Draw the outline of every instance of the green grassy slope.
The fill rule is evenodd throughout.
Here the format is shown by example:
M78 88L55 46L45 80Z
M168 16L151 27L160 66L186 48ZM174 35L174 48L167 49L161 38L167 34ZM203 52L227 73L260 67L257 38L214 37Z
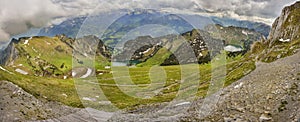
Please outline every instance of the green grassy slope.
M147 67L135 67L129 68L129 78L127 73L124 72L117 76L110 73L105 73L102 75L97 75L98 81L93 83L93 85L98 84L104 92L106 97L116 106L120 108L133 108L136 106L154 103L168 102L174 99L179 91L180 85L186 94L193 95L191 89L196 86L194 84L186 84L182 87L180 83L182 73L181 66L158 66L153 71L153 67L145 66ZM83 107L83 106L78 96L75 88L74 79L68 79L64 80L59 78L51 78L23 75L13 71L13 68L9 67L4 67L15 74L10 74L1 70L0 71L0 80L5 80L13 82L35 96L49 100L61 102L67 105L75 107ZM227 85L239 79L250 72L255 69L255 64L253 60L246 59L245 57L238 57L234 59L228 59L227 68L227 75L225 85ZM198 97L205 97L209 87L212 73L211 70L212 65L210 64L192 65L184 65L188 70L186 71L192 71L199 70L200 80L198 81L199 85L197 87L198 91L194 95ZM122 89L133 94L143 94L147 95L146 92L137 92L130 86L126 86L129 80L133 81L135 85L143 85L139 87L155 92L159 91L157 95L151 97L146 99L136 98L125 94L116 84L116 79L120 80L123 85ZM165 72L165 83L161 84L156 84L160 87L149 87L149 83L154 83L151 73L155 72L160 73ZM77 87L82 87L86 89L84 92L88 93L92 98L100 94L92 90L91 84L77 80ZM92 104L97 108L99 104ZM100 98L96 98L94 99L104 100ZM183 98L187 100L191 98ZM193 82L193 79L188 80ZM163 80L162 78L157 80Z

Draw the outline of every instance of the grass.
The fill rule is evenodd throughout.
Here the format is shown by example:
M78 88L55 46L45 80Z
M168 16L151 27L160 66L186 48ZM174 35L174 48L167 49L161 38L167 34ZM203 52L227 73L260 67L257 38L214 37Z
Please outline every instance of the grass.
M24 44L25 40L21 40L21 42L17 44L15 44L15 46L19 51L21 53L20 55L14 63L13 65L17 66L20 64L24 65L23 66L18 68L21 68L25 70L34 74L34 71L41 70L46 70L46 66L52 65L57 68L58 68L59 72L63 73L67 72L72 69L72 49L67 45L61 41L56 37L51 38L47 37L32 37L34 38L30 39L28 44Z
M159 94L157 94L148 99L143 99L134 97L136 93L140 93L143 91L136 90L131 87L127 86L121 88L117 86L107 86L107 84L114 85L121 83L124 84L130 84L131 79L134 84L149 84L154 82L151 82L151 67L147 66L143 67L139 67L124 69L121 68L118 70L123 71L128 70L128 72L122 72L118 77L122 77L116 84L115 79L107 79L113 76L109 74L98 76L98 80L101 87L104 91L107 98L116 106L122 108L130 108L135 106L153 103L169 102L170 101L177 97L179 90L184 90L187 97L183 97L180 99L192 99L188 97L195 95L197 97L206 97L207 93L210 83L212 76L211 72L212 66L211 62L210 64L192 65L185 65L188 71L192 71L199 70L200 79L193 79L187 80L192 83L180 84L182 71L180 66L177 65L173 66L155 66L157 67L161 67L164 71L166 75L166 82L160 85L164 87L149 88L149 86L147 90L151 91L155 91L160 90ZM231 61L227 65L227 75L225 85L226 86L239 79L246 75L255 69L255 62L252 60L246 59L242 56L239 56L233 59L228 57L227 61ZM197 91L193 93L192 87L196 87ZM125 78L121 76L128 76ZM221 66L220 64L216 69ZM161 72L157 74L162 74ZM125 90L127 94L124 93Z
M1 70L0 73L0 80L6 80L11 82L19 86L25 90L36 97L41 98L46 98L47 100L56 101L60 102L66 105L76 107L83 107L77 95L75 87L72 79L65 79L67 80L53 78L39 77L23 75L14 72L14 74L10 74ZM64 94L68 95L67 96L66 98L63 94ZM8 68L6 69L10 70L12 69Z
M80 100L79 96L91 98L97 101L110 101L115 107L120 108L132 109L137 106L157 103L168 102L178 98L184 100L192 100L196 98L202 98L206 96L213 76L212 70L221 74L223 73L217 71L225 66L223 63L194 64L167 66L157 66L160 64L171 54L167 49L161 48L155 55L144 63L138 65L138 67L112 67L112 73L106 73L101 75L97 75L97 80L92 77L84 79L63 79L52 77L43 77L28 75L21 75L14 71L15 67L4 67L15 74L10 74L1 70L0 71L0 80L6 80L12 82L21 87L28 92L39 98L44 98L51 101L57 101L69 106L78 107L86 107L87 104L90 107L102 109L108 109L107 105L99 105L99 103L85 100ZM40 58L58 67L63 63L68 67L60 70L63 72L68 72L73 67L87 66L94 67L99 70L108 70L103 67L111 64L104 57L96 56L95 59L84 59L84 57L77 57L83 60L84 64L83 65L75 63L72 60L70 49L63 43L55 38L37 37L28 43L31 45L24 45L20 44L16 46L26 54L16 60L15 64L23 64L24 70L33 71L32 66L28 64L35 62L30 58L27 58L28 54L32 57L38 57L40 51L41 55ZM242 55L232 58L227 58L226 63L226 74L225 84L226 86L241 78L255 69L255 65L254 61ZM54 40L50 44L55 47L59 46L63 47L64 51L57 51L45 46L45 42ZM218 78L214 83L221 83ZM213 62L218 62L217 60L213 60Z
M55 78L50 78L30 76L22 75L15 72L15 75L0 71L0 80L6 80L14 83L18 85L28 92L39 98L45 98L52 101L57 101L73 107L82 107L87 104L95 108L104 108L106 107L89 101L80 101L76 90L80 90L80 96L85 96L90 98L94 98L100 101L111 101L112 104L118 108L124 108L131 109L137 106L142 105L159 103L172 101L173 99L178 97L185 100L188 99L192 100L194 95L197 98L206 97L212 75L212 63L207 64L195 65L191 64L187 65L161 66L155 66L151 67L147 66L143 67L114 67L112 71L118 74L113 74L109 73L101 75L97 75L97 79L96 81L91 78L81 80L79 79L66 79L66 80ZM235 58L227 58L227 75L225 83L226 86L239 79L255 69L255 65L254 61L246 59L242 55ZM192 76L194 72L199 73L200 78L195 77L187 78L187 82L181 83L183 73L187 76ZM99 94L98 87L102 89L103 93ZM127 84L138 85L142 86L126 86ZM8 70L13 71L13 68L6 67ZM118 86L115 84L123 84L124 86ZM216 69L221 66L223 65L218 65ZM86 81L90 81L92 83L87 83ZM63 94L67 94L66 98ZM96 96L101 96L98 98L94 97ZM182 70L183 67L186 70ZM154 85L148 85L152 83Z
M293 40L290 42L281 42L277 40L274 44L271 49L267 50L269 52L265 54L261 54L260 56L260 59L264 62L272 62L280 58L283 58L294 54L296 50L300 48L300 39L296 39L298 40Z
M149 66L159 65L163 63L171 54L171 52L167 51L169 50L165 48L161 48L156 54L145 62L141 63L137 65L138 67Z
M32 37L34 38L30 39L28 44L24 44L24 43L26 39L20 40L22 41L14 45L19 50L20 54L18 58L16 59L12 65L12 67L18 68L23 70L27 72L32 75L37 73L35 72L42 72L45 70L52 72L51 68L55 68L55 70L54 74L66 75L70 72L72 68L78 66L82 66L82 64L81 64L74 59L74 62L73 59L72 55L73 53L73 49L68 45L62 41L57 37ZM83 56L79 57L82 62L89 65L90 67L94 67L98 69L104 70L104 67L110 65L109 61L108 61L105 57L96 55L93 59L89 59Z

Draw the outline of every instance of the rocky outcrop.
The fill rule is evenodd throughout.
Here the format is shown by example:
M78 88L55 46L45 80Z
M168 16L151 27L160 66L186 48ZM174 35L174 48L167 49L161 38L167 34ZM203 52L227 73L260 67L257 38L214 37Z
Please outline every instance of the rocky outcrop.
M53 118L57 118L63 116L79 111L79 109L71 108L56 102L52 102L45 100L38 99L32 95L28 93L21 88L10 82L4 81L0 81L0 97L1 95L0 104L0 120L8 122L9 121L28 121L41 120Z
M243 50L247 51L251 50L250 49L251 44L264 38L264 37L262 34L246 28L236 27L231 26L227 27L223 27L223 26L216 24L218 25L209 25L205 27L205 31L207 31L211 37L222 40L224 40L224 44L227 45L236 45L244 48Z
M126 42L121 50L121 53L113 57L116 60L114 61L123 62L128 62L128 61L132 63L134 62L138 63L139 62L143 62L150 58L161 48L160 44L162 44L162 42L161 40L157 38L153 38L150 36L141 36L133 40L130 40Z
M101 55L108 59L110 59L111 55L110 49L106 46L104 44L102 40L101 40L97 37L93 35L88 35L90 36L85 36L81 38L75 39L71 45L70 43L70 45L75 48L73 50L84 55L88 54L93 56L96 55Z
M281 14L275 21L272 26L272 28L268 38L269 42L269 47L273 46L273 45L281 39L286 39L295 40L300 39L300 20L299 22L300 14L300 1L299 1L294 4L290 6L284 8Z
M256 44L256 48L253 48L253 50L257 50L260 46L261 47L263 48L258 51L255 52L260 52L259 56L257 56L257 60L258 59L265 62L271 62L280 58L295 54L300 47L300 20L299 22L300 14L300 3L299 1L294 4L290 6L285 7L282 12L280 16L275 20L268 38L261 41Z
M19 42L19 40L13 38L12 40L6 48L5 50L1 51L0 52L0 65L8 65L9 63L14 61L18 56L19 51L15 48L15 44Z
M175 65L180 63L202 63L209 62L211 58L219 53L223 50L224 44L222 40L213 38L206 32L201 30L194 29L194 30L184 33L180 35L168 35L155 38L148 36L142 36L135 39L127 41L124 45L122 50L120 54L113 57L117 61L125 62L130 61L134 61L137 63L144 62L153 56L157 53L159 49L164 48L168 49L168 51L172 53L161 65ZM180 59L180 61L177 60Z
M165 61L162 65L173 65L191 63L206 63L210 61L211 59L209 50L207 44L205 43L213 40L204 40L204 39L201 35L199 30L192 30L192 31L182 34L183 40L188 42L186 43L188 44L183 44L179 46L177 50L168 58ZM189 52L192 51L194 52Z

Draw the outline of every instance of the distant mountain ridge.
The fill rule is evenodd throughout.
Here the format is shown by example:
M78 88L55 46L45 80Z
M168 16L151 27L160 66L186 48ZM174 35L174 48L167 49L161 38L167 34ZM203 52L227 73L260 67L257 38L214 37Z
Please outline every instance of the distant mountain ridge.
M75 38L80 30L82 25L91 27L84 31L88 31L89 35L96 35L101 39L107 44L113 46L127 33L131 30L144 25L155 24L160 24L172 28L180 33L184 33L193 29L202 29L206 26L210 24L217 24L221 25L225 27L232 26L246 28L250 29L263 34L266 38L270 31L270 26L262 23L248 21L244 21L233 19L228 18L210 17L206 17L198 15L188 15L165 13L153 10L147 10L139 9L134 11L128 12L119 18L115 18L116 20L107 27L105 31L94 28L106 22L103 18L112 18L117 16L114 16L118 14L123 15L120 13L115 12L106 15L104 14L86 17L85 16L81 17L73 18L68 19L57 25L53 25L49 27L42 28L38 35L43 36L54 36L60 34L65 34L70 37ZM154 37L164 36L164 34L157 32ZM130 38L133 39L142 35L137 35ZM104 35L100 35L101 32ZM78 36L82 36L80 33ZM85 19L90 20L89 22Z
M145 36L141 36L135 39L127 41L124 45L119 54L115 56L117 61L124 62L128 61L129 65L133 64L150 65L177 65L181 62L182 63L205 63L209 62L212 58L218 54L223 50L225 46L229 45L233 45L241 48L241 50L237 52L227 50L228 52L233 53L232 55L244 54L250 50L252 44L259 40L263 38L263 35L257 32L245 28L235 27L224 27L220 25L209 25L204 30L198 29L194 29L190 31L178 35L174 34L158 37ZM180 44L180 42L187 42L188 45ZM185 57L184 59L180 59L177 57ZM150 61L155 62L157 63L150 63Z

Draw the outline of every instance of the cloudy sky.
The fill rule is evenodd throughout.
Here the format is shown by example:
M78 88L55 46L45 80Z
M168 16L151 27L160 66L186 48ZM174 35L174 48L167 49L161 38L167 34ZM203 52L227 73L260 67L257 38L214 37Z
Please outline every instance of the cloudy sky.
M0 45L9 39L13 35L25 32L32 27L43 27L55 22L60 18L72 17L76 16L85 15L96 12L107 12L113 10L143 8L182 13L221 16L225 16L245 20L249 20L263 22L269 24L271 24L280 13L283 7L291 4L295 2L295 0L0 0Z

